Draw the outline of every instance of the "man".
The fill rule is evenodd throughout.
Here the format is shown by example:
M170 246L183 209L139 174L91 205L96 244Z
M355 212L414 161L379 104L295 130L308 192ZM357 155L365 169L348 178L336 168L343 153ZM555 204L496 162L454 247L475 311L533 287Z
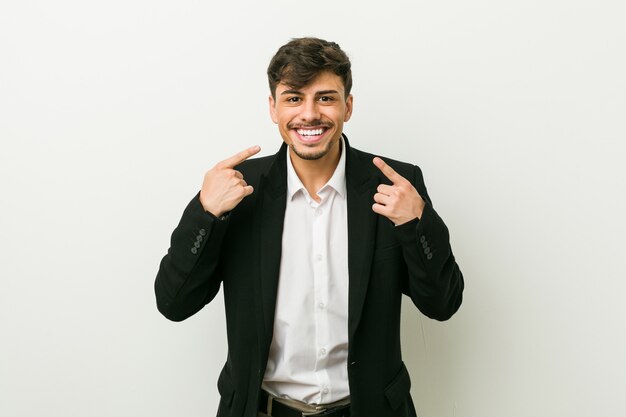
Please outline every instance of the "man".
M382 158L351 148L342 126L349 120L353 109L351 62L337 44L314 38L295 39L280 48L268 67L270 115L285 142L274 156L248 159L261 150L255 146L222 161L206 173L200 193L190 202L172 236L169 252L162 260L155 284L158 308L169 320L185 320L211 301L223 285L229 354L217 384L221 397L218 415L234 417L311 415L367 417L416 416L410 393L410 378L401 358L400 339L401 295L406 293L424 315L442 321L454 315L461 303L464 281L450 248L448 230L431 205L419 167Z

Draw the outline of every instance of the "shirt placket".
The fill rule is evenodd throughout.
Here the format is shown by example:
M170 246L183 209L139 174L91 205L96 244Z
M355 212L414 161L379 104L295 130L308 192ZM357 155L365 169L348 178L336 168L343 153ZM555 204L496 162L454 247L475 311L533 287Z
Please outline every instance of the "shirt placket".
M330 328L329 330L328 303L329 273L328 232L327 228L330 213L328 193L323 193L321 203L313 208L314 212L313 231L313 245L314 261L313 266L315 325L316 332L315 339L315 373L319 384L320 402L324 402L331 394L331 381L327 371Z

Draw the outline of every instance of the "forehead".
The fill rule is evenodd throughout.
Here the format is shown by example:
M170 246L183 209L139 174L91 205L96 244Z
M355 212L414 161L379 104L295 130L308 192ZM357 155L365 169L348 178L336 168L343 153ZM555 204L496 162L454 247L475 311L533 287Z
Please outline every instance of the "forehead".
M329 71L325 71L320 73L307 84L301 87L294 87L282 81L277 85L276 90L278 94L280 94L285 91L298 92L303 94L314 93L318 91L328 91L333 90L343 94L344 90L344 86L341 77Z

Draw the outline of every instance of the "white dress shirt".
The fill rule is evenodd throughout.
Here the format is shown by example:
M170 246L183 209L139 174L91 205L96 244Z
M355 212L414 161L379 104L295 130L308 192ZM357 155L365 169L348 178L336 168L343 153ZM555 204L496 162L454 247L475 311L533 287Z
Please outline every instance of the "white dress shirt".
M282 239L282 252L274 324L273 338L263 384L263 388L274 395L313 404L325 404L349 397L347 366L348 342L348 252L345 165L345 145L342 140L342 154L332 177L317 193L321 200L318 204L308 193L296 173L287 151L287 201Z

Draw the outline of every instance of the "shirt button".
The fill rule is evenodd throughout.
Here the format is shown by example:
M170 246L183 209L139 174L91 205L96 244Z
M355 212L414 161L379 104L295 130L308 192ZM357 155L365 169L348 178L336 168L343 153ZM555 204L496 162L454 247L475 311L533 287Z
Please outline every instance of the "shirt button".
M319 351L320 356L325 356L326 354L326 350L325 348L321 348Z
M319 302L318 304L318 308L320 309L324 309L325 307L325 303L323 302Z
M315 211L315 215L317 216L321 216L323 213L323 209L321 208L317 208Z
M321 254L317 254L316 256L316 260L318 261L322 261L323 257Z
M327 387L323 387L322 391L320 392L325 395L329 393L329 388Z

